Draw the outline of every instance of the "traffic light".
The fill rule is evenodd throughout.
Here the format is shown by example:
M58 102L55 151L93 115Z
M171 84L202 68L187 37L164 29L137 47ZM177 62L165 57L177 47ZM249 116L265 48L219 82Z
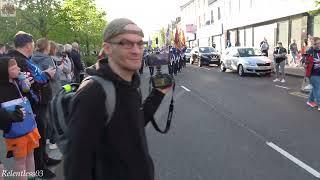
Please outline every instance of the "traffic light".
M158 44L158 37L156 37L156 44Z

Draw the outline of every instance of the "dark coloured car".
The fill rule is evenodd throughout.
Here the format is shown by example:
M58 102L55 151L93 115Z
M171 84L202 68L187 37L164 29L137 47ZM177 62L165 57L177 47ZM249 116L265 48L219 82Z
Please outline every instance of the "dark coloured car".
M220 57L221 57L219 53L212 47L197 47L193 48L190 54L191 54L190 63L193 64L196 62L197 62L199 67L203 66L204 65L208 65L213 64L220 65Z

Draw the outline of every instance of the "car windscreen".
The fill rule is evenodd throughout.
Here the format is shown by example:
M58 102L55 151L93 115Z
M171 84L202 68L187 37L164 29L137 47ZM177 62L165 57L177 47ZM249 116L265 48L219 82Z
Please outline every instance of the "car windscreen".
M260 50L252 48L242 48L238 49L238 50L240 57L246 57L257 56L261 56L261 54L262 54Z
M190 53L192 49L186 49L185 53Z
M201 53L215 53L216 51L214 48L210 47L199 47L200 54Z

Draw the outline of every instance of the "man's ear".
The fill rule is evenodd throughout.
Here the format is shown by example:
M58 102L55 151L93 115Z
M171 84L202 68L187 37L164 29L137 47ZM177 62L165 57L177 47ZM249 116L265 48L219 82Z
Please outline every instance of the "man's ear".
M112 51L111 44L109 43L104 42L103 45L104 52L108 55L110 55Z

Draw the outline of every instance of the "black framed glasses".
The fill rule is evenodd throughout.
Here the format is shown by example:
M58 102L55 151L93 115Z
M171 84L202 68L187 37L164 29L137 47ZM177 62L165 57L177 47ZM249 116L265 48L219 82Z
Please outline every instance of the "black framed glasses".
M143 41L135 42L134 42L127 40L121 40L118 42L113 42L111 41L107 43L109 43L119 45L126 49L132 49L136 43L136 45L137 45L139 49L143 49L145 44Z

